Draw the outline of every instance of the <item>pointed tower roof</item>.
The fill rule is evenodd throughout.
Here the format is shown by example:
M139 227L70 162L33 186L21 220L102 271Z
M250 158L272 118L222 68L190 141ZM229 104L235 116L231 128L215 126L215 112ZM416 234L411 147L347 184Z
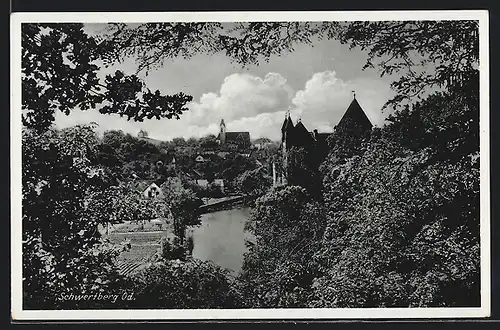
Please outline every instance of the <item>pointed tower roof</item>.
M294 129L295 132L305 133L309 134L308 130L306 128L302 123L300 119L295 126Z
M290 115L288 112L287 114L284 121L281 129L283 133L285 130L289 130L289 129L294 127L294 125L290 117Z
M350 124L355 123L359 125L365 129L371 129L373 125L372 124L364 111L361 107L355 97L344 114L342 118L339 122L338 126L342 126Z
M220 125L222 126L222 125L226 126L225 125L224 119L221 119Z
M293 132L294 138L295 136L296 143L298 146L302 146L307 148L313 140L313 138L310 133L304 125L300 119L295 126Z

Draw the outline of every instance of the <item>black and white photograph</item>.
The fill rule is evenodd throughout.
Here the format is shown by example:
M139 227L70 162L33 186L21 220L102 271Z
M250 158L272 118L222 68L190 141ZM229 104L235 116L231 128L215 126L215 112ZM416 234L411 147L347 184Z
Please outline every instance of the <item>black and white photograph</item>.
M20 14L12 16L12 56L11 157L12 319L176 319L464 317L486 317L490 312L488 12L484 11L435 11L431 12L322 12L128 13Z

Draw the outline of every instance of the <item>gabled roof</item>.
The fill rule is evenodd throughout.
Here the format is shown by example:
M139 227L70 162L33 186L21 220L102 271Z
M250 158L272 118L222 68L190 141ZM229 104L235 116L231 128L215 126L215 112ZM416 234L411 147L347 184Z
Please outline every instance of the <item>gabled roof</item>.
M272 143L272 142L269 138L265 137L260 137L262 138L258 138L253 141L254 144L259 144Z
M301 121L298 121L294 128L294 132L302 134L305 133L309 134L309 132L306 128L302 123Z
M226 132L226 141L241 141L250 142L250 133L248 132Z
M338 126L351 125L353 122L365 129L371 129L373 125L370 121L356 99L353 100L344 114L342 118L339 122Z
M307 129L302 123L301 121L298 121L294 128L293 129L293 133L295 141L300 144L312 142L313 139L310 133Z
M138 180L133 183L133 187L137 190L141 192L142 192L145 190L154 183L159 187L161 187L162 182L158 180Z

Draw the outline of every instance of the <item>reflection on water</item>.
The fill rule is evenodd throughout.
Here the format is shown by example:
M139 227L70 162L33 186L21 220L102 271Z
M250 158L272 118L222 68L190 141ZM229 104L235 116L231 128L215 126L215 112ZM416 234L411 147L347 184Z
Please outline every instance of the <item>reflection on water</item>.
M224 268L230 269L233 273L237 273L241 268L243 260L243 253L247 250L245 246L245 238L247 234L244 231L244 226L250 215L250 208L241 208L216 212L202 215L201 220L201 226L194 229L193 234L194 242L193 257L203 260L210 260Z

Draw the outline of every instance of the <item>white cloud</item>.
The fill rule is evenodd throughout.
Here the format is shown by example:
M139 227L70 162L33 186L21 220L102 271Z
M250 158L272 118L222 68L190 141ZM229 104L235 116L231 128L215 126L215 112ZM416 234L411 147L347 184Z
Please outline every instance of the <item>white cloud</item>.
M241 118L227 123L227 127L228 131L249 131L252 138L267 137L276 140L281 140L281 126L285 117L285 110L281 110L281 111L262 113L252 117Z
M263 78L244 73L231 74L224 79L217 93L213 92L202 94L198 101L188 104L189 110L182 115L180 120L171 119L153 120L137 123L115 115L102 115L95 111L74 111L68 116L56 114L56 126L63 127L95 121L99 124L99 131L119 129L135 135L142 129L148 131L150 137L163 140L167 140L177 137L200 137L205 135L218 133L220 120L225 119L228 131L249 131L252 138L267 137L278 140L281 134L280 129L287 109L291 109L292 119L297 120L300 116L304 125L310 130L317 128L321 132L330 132L340 119L352 100L352 90L356 90L356 97L374 125L381 125L385 116L380 110L385 101L390 97L390 88L380 81L366 78L346 82L339 78L334 71L326 71L313 74L305 84L303 89L295 93L289 85L284 77L277 73L269 73Z
M335 71L323 71L315 74L307 81L303 90L298 91L292 101L297 110L298 115L302 117L303 123L308 127L314 127L321 131L331 131L341 118L352 101L353 97L353 91L356 91L356 98L367 115L374 125L381 125L385 116L381 111L382 106L388 99L389 88L378 81L363 79L346 82L337 77Z
M249 74L243 74L237 73L226 77L220 88L219 94L209 93L203 94L198 102L192 102L189 106L190 110L185 114L186 120L191 124L202 125L208 125L215 122L219 123L222 118L227 122L229 122L243 118L253 117L263 113L270 113L286 109L288 106L293 95L291 87L287 84L286 79L277 73L268 73L263 79Z

